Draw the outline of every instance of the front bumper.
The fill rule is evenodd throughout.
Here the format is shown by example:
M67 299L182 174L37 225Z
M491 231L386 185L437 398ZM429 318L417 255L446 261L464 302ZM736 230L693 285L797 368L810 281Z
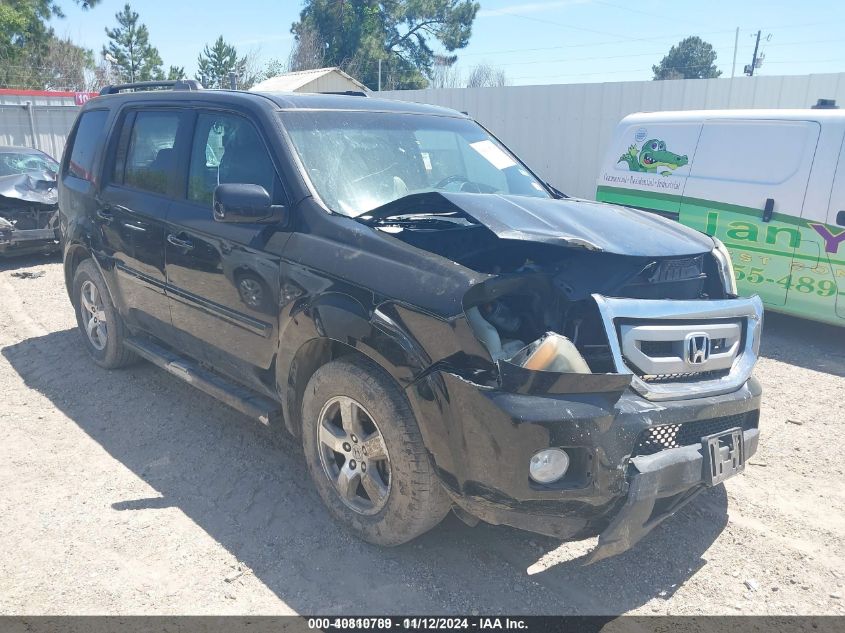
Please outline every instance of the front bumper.
M453 375L442 374L450 400L445 412L451 418L452 442L459 441L460 458L441 471L441 480L459 509L486 522L506 525L566 540L600 535L599 544L589 559L590 563L626 550L706 487L700 437L711 433L705 430L688 445L669 447L652 454L636 454L643 434L656 428L691 424L694 428L711 428L714 420L747 419L744 435L746 460L756 452L761 388L753 377L733 393L679 401L651 402L629 389L616 399L596 393L554 397L528 395L481 389ZM565 448L583 457L573 462L580 471L551 486L536 485L528 478L528 463L535 451L552 446ZM436 448L433 452L438 466L447 461Z
M4 230L0 230L0 255L25 254L35 252L50 252L60 250L58 229L50 228L44 229Z
M627 550L665 519L671 516L706 488L704 473L706 466L701 446L691 445L662 451L653 455L633 457L630 461L631 474L627 498L624 504L605 530L601 532L597 546L588 557L587 563L592 563L617 554ZM745 459L757 452L759 430L755 428L743 432Z

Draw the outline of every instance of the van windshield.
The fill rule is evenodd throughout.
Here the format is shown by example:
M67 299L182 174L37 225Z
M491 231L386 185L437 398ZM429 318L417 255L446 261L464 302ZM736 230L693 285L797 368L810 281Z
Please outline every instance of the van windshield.
M282 112L282 119L310 180L325 204L333 211L354 217L410 194L437 191L489 194L494 193L547 198L552 197L544 185L533 176L518 159L474 122L467 119L409 114L336 111Z

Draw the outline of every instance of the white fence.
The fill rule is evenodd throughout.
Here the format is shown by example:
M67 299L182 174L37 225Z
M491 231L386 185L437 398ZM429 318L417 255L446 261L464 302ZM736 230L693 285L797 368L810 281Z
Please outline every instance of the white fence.
M508 145L545 179L568 194L588 198L594 198L596 177L614 127L625 115L639 111L753 108L807 108L822 98L834 99L845 107L845 73L799 76L741 77L730 79L655 81L449 89L382 92L377 96L444 106L469 113Z
M0 104L0 145L10 145L32 147L43 150L58 160L61 156L66 140L79 109L75 106L52 105Z

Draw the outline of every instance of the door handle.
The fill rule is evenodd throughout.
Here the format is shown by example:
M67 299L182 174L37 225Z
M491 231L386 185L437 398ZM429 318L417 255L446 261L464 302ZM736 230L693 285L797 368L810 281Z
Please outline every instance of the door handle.
M169 234L167 237L167 241L173 246L187 250L193 249L193 243L187 240L182 239L173 234Z
M767 198L762 215L762 221L767 223L771 221L773 216L774 202L773 198Z
M105 208L98 208L96 212L96 216L101 220L105 221L106 223L110 223L114 218L113 214Z

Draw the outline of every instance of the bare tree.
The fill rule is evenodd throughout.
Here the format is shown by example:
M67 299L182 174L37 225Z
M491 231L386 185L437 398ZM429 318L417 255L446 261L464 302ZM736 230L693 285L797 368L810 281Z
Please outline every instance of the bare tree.
M304 25L297 30L297 37L288 59L288 68L290 72L315 69L324 67L325 61L325 47L318 33L313 29Z
M485 62L482 62L474 67L470 72L467 81L467 87L498 87L507 85L508 81L506 74L502 69L496 68Z
M238 82L238 89L243 90L248 90L257 83L262 80L261 58L260 49L248 51L243 57L241 68L239 69Z
M42 71L43 75L43 88L52 90L88 91L93 89L95 82L95 70L94 55L92 51L74 44L69 38L60 38L54 37L50 40L47 54L44 60Z
M266 64L264 68L259 75L258 81L263 81L270 78L275 77L288 72L288 66L286 62L278 58L271 58Z
M456 56L450 56L436 55L429 76L429 88L452 88L463 87L461 72L453 66L457 58Z
M108 56L102 56L93 69L89 78L88 83L87 91L95 92L108 85L122 83L117 70Z

